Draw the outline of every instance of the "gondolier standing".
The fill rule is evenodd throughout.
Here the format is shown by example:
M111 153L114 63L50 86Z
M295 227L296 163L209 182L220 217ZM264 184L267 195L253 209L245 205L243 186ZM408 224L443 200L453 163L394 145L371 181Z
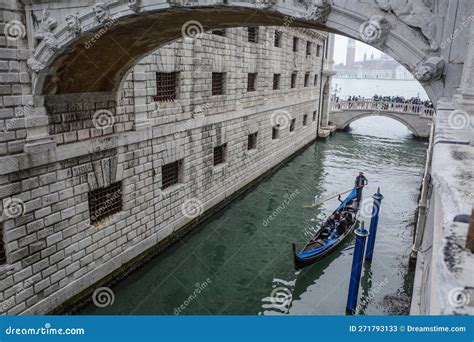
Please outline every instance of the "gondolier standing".
M359 172L359 174L356 178L355 182L355 186L357 189L357 200L359 204L361 200L363 187L368 184L368 180L367 179L364 175L363 172Z

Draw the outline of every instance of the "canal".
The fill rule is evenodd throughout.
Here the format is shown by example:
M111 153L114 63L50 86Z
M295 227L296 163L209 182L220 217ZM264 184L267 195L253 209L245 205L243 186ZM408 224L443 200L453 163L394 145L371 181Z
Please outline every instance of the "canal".
M350 239L334 253L321 262L299 272L293 269L291 242L301 246L311 235L326 215L338 205L337 200L331 200L314 209L304 209L302 205L313 202L315 196L323 198L352 187L357 172L362 169L370 182L364 193L364 198L371 203L371 196L380 185L384 197L381 212L374 259L371 265L364 264L359 300L358 314L408 314L412 285L412 274L407 269L415 218L415 211L424 164L427 142L413 139L406 128L393 120L380 117L360 119L353 123L349 132L340 132L327 140L314 142L285 164L275 173L225 207L180 241L113 286L114 300L112 305L101 308L90 304L79 311L78 314L163 315L279 315L283 314L306 315L344 314L354 240ZM365 209L361 216L367 219L371 214Z

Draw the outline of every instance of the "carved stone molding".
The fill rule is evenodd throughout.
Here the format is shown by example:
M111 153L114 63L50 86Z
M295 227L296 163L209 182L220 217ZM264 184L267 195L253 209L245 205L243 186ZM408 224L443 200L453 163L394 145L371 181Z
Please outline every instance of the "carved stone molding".
M445 63L444 59L440 57L430 57L424 62L419 65L416 69L414 73L415 78L420 82L424 84L433 82L441 78L444 71Z
M59 42L53 33L53 31L57 26L57 20L51 17L50 13L48 9L44 9L41 18L36 18L36 28L34 38L39 42L44 41L47 46L52 49L55 50L59 48Z
M30 58L27 60L27 64L31 71L35 73L37 73L45 68L45 65L39 61L34 58Z
M307 13L304 17L309 20L313 20L317 21L321 23L326 23L327 20L332 8L330 0L309 0L307 4Z
M383 16L379 15L375 15L361 25L359 35L362 41L368 44L379 47L384 44L390 29L390 24L387 19Z
M82 29L81 28L81 23L79 17L76 15L71 14L67 16L66 16L65 20L67 25L67 27L70 33L75 35L81 33Z
M108 21L109 19L110 21L110 11L107 4L103 3L98 3L92 7L96 17L96 19L99 23L103 23Z
M138 12L140 9L141 4L141 0L128 0L128 7L135 12Z

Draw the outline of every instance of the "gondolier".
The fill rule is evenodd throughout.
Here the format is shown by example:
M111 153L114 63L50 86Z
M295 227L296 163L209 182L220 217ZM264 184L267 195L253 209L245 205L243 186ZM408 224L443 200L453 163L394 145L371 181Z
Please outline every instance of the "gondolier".
M357 190L357 201L360 203L361 200L363 187L368 184L368 180L367 179L364 175L363 172L359 172L359 174L356 178L355 182L355 186Z

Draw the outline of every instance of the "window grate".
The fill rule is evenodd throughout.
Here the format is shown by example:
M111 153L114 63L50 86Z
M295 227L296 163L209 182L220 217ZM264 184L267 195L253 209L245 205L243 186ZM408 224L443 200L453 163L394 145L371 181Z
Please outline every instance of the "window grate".
M274 74L273 79L273 90L276 90L280 89L280 81L281 75L279 74Z
M293 52L297 52L298 51L299 39L298 37L293 37Z
M221 164L225 162L226 156L227 144L225 144L218 146L214 147L214 166L217 165Z
M317 86L318 80L318 76L316 73L314 76L314 86Z
M251 150L256 148L257 142L257 136L258 132L254 132L256 133L249 134L248 137L248 150Z
M181 165L181 161L176 161L171 163L163 165L162 168L162 184L161 189L163 190L169 187L178 183L179 183L179 173Z
M275 30L274 41L274 46L277 47L281 47L281 42L282 32L277 30Z
M163 102L174 101L177 97L177 86L178 72L163 73L159 72L157 74L157 94L153 100Z
M89 211L91 225L92 224L98 223L108 217L122 210L122 182L116 182L107 187L102 188L91 191L88 193Z
M258 43L258 27L248 27L248 42Z
M308 56L312 55L311 54L312 43L308 41L306 45L306 55Z
M307 120L308 116L306 113L303 117L303 126L307 126Z
M225 82L225 73L219 72L213 72L212 75L212 95L222 95L224 94Z
M279 131L280 126L278 125L272 127L272 140L275 140L279 138L279 133L280 129Z
M304 87L308 87L309 85L309 81L310 73L305 73L304 82Z
M216 30L212 30L212 34L215 35L221 36L225 37L226 35L226 30L224 29L214 29Z
M291 88L295 88L296 86L297 76L297 72L293 72L291 76Z
M248 78L247 91L249 92L256 91L256 85L257 73L250 73L248 74Z
M290 132L293 132L295 130L296 120L297 119L292 119L290 125L290 129L289 127Z

